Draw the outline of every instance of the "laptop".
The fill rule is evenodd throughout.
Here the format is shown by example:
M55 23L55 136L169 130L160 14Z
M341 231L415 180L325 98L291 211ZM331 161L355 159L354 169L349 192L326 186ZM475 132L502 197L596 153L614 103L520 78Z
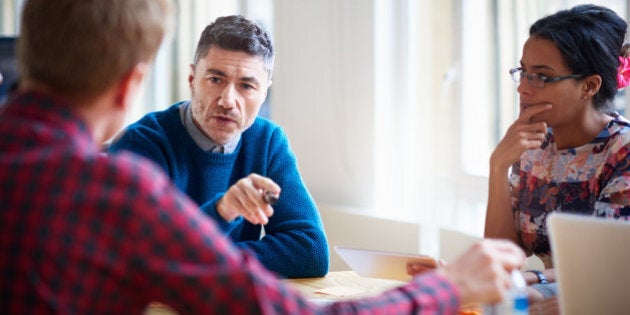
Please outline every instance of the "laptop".
M433 257L426 255L385 251L371 250L358 248L335 246L334 248L337 253L350 268L360 276L374 278L389 279L403 281L409 281L413 278L406 271L407 263L419 263L424 265L431 269L436 268L438 264L437 260Z
M548 216L547 225L549 230L553 257L559 289L558 298L561 314L630 314L630 299L627 294L630 290L630 273L627 269L630 265L630 223L626 222L609 220L588 216L555 213Z

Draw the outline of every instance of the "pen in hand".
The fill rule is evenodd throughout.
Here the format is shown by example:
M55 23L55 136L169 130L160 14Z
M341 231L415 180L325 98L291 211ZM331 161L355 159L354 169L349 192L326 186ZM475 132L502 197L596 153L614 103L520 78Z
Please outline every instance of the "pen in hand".
M271 192L268 191L263 194L263 200L268 204L272 206L276 204L277 204L278 200L279 197Z

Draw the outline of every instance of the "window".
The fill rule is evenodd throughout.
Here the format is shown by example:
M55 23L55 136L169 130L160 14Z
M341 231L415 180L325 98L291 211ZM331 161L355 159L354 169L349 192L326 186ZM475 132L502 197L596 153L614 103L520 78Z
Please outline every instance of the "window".
M0 2L0 35L5 36L14 36L18 33L19 21L18 17L24 0L7 0Z
M446 227L481 236L483 231L487 197L487 180L489 156L504 133L518 115L518 95L507 70L518 65L523 44L528 36L529 25L541 17L586 1L552 0L528 1L511 0L393 1L377 0L375 14L375 146L375 212L384 216L417 221L424 225ZM627 5L625 0L597 1L614 10L622 16L626 16ZM626 102L622 94L617 101L619 111L624 111Z
M460 98L462 113L461 148L460 157L464 173L476 176L486 176L488 172L488 160L493 149L518 114L518 96L515 85L508 75L508 69L518 66L521 55L521 49L528 36L529 26L536 20L546 15L583 3L592 3L592 1L560 0L519 1L495 1L462 0L461 39L462 46L461 65L461 82L462 90ZM614 10L622 17L626 17L626 0L621 0L595 1ZM618 111L625 112L625 99L621 93L616 102Z

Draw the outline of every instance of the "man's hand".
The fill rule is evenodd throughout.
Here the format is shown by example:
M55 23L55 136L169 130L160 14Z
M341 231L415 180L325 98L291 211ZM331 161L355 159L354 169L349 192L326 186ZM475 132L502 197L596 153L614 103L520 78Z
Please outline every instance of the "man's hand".
M525 261L526 257L523 251L512 242L505 240L498 240L486 239L474 245L455 261L437 269L437 273L443 275L457 286L460 293L462 304L473 303L496 303L502 300L511 286L511 271L519 268Z
M226 193L217 203L217 212L227 221L231 221L241 216L251 223L264 225L268 223L268 218L273 215L273 208L263 198L266 192L278 197L281 190L279 186L270 179L256 174L251 174L246 177L241 179L231 186Z

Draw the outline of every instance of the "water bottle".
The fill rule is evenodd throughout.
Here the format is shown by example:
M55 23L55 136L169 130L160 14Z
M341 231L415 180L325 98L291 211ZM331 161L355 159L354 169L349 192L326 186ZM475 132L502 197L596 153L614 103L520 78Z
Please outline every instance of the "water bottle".
M529 315L528 307L527 285L519 270L513 270L511 274L511 279L512 287L504 300L500 303L489 305L485 305L483 308L483 315Z
M512 285L513 285L508 296L512 301L512 315L528 315L528 302L527 285L520 271L514 269L511 274Z

